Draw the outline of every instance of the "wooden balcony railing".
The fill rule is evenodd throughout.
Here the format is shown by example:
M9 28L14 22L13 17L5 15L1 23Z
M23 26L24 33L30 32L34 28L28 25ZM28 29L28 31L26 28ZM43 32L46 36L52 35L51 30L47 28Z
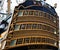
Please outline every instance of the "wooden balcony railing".
M57 44L58 42L54 40L47 37L40 36L42 37L36 36L32 36L30 37L21 37L13 40L7 41L6 46L7 47L9 47L18 46L16 45L20 46L31 45L35 45L40 44L38 45L42 44L51 45L57 47L59 46Z

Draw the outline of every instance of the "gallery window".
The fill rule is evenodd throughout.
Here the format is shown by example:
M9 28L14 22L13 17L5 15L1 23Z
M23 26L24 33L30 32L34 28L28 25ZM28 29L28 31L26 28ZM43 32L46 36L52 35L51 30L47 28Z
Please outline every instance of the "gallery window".
M25 29L26 25L25 24L21 24L20 27L20 29Z
M36 16L38 16L39 12L37 11L35 11L34 14Z
M16 40L11 40L10 46L12 46L16 44Z
M41 38L39 37L37 37L36 40L36 42L41 42Z
M42 42L45 42L45 38L42 38Z
M17 43L15 44L22 44L23 40L22 37L21 39L17 39Z
M19 30L20 26L21 25L14 25L14 30Z
M27 24L26 27L26 29L31 29L32 24L31 26L31 24Z
M29 43L29 38L24 38L24 43Z
M42 25L41 27L44 31L46 29L45 25Z
M48 14L48 19L50 19L50 14Z
M35 37L32 37L30 42L33 43L37 40L36 39Z
M37 27L39 29L41 29L41 24L38 24Z
M33 15L33 11L29 11L29 15Z
M56 30L55 32L54 30L54 34L57 34Z
M53 22L56 23L56 19L54 17Z
M57 44L55 41L54 43L55 47Z
M45 12L43 13L44 17L46 17L46 13Z
M37 24L33 24L32 27L32 29L36 29L37 28Z
M39 12L39 16L42 16L43 13L41 12Z
M30 13L28 11L23 11L25 12L22 14L27 15Z
M18 17L23 16L23 11L19 11L18 16Z

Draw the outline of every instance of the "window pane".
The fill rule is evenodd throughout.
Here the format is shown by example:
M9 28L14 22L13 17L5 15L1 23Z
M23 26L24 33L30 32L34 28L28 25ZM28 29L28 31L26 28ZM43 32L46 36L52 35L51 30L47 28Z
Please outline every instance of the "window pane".
M37 28L37 24L33 24L32 27L32 29L36 29Z
M43 13L44 17L46 17L46 13Z
M23 16L23 12L21 10L18 14L18 16Z
M22 37L21 39L17 39L17 43L15 44L22 44L23 40Z
M55 41L54 43L55 47L57 44Z
M42 42L45 42L45 38L42 38Z
M11 46L15 45L16 41L17 40L12 40L10 44Z
M24 15L28 15L28 11L24 11Z
M34 15L38 16L38 14L39 14L37 10L36 12L35 10Z
M24 43L29 43L29 38L25 38L24 41Z
M57 30L54 30L54 34L57 34L56 31Z
M53 18L53 22L56 23L56 18Z
M25 26L25 24L21 24L20 27L20 29L25 29L26 24Z
M33 11L31 11L30 10L29 15L33 15Z
M20 26L21 25L15 25L14 28L14 30L19 30Z
M39 12L39 16L42 16L42 12Z
M32 37L30 42L32 43L37 42L35 40L37 39L34 37Z
M45 25L42 25L41 27L44 31L46 29Z
M26 29L31 29L31 24L27 24Z
M39 38L36 38L36 42L41 42L41 38L37 37Z
M41 29L41 24L38 24L38 27L36 28Z

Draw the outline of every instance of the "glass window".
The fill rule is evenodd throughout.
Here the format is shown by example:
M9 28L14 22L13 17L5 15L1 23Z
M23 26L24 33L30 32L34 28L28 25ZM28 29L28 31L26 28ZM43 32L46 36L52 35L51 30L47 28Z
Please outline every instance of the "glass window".
M36 39L35 37L32 37L30 42L33 43L37 40Z
M39 38L36 38L36 42L41 42L41 38L37 37Z
M20 29L25 29L26 24L25 26L25 24L21 24L20 27Z
M24 11L24 15L28 15L28 11Z
M59 17L57 17L57 20L59 20Z
M42 38L42 42L45 42L45 38Z
M37 24L33 24L32 27L32 29L36 29L37 28Z
M52 22L56 23L56 20L55 20Z
M51 20L53 21L53 16L51 16Z
M23 40L22 37L21 39L17 39L17 44L22 44Z
M38 16L38 14L39 14L37 10L36 12L35 10L34 15Z
M20 11L18 14L18 16L23 16L23 11Z
M48 14L48 19L50 19L50 14Z
M54 45L56 46L57 44L55 41Z
M39 29L41 29L41 24L38 24L37 27Z
M26 27L26 29L31 29L31 24L27 24Z
M14 30L19 30L20 26L21 25L14 25Z
M54 29L48 26L49 30L48 28L48 31L51 31L51 29Z
M29 43L29 38L25 38L24 41L24 43Z
M51 27L51 32L55 33L53 32L56 31L52 28Z
M39 12L39 16L42 16L43 13L41 12Z
M16 44L16 40L12 40L10 44L10 46L12 46Z
M48 27L47 25L45 30L50 31L49 25Z
M55 30L54 33L55 34L57 34Z
M49 16L51 21L51 19L52 19L50 14Z
M54 17L53 22L56 23L56 19Z
M42 25L41 27L44 31L46 29L45 25Z
M13 33L9 33L11 34L8 34L7 38L9 39L13 37Z
M33 15L33 11L31 11L30 10L29 15Z
M44 14L44 17L46 17L46 13L42 13Z

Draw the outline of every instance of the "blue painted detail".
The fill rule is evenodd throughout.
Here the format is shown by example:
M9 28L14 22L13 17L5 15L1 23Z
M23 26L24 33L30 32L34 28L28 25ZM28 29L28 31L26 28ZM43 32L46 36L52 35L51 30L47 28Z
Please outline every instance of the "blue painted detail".
M21 7L19 8L20 10L32 9L32 10L40 10L40 11L43 11L48 13L52 15L55 15L56 13L55 9L51 6L51 8L48 7L45 7L45 5L44 6L36 6L34 5L34 2L36 2L37 1L27 0L27 1L21 4L18 6L23 5L24 7L27 7L27 8L23 8L23 7ZM31 6L31 7L27 7L27 6ZM46 3L49 6L49 4ZM31 5L34 5L34 6L31 6ZM39 2L41 4L41 2ZM38 2L37 2L38 3Z

